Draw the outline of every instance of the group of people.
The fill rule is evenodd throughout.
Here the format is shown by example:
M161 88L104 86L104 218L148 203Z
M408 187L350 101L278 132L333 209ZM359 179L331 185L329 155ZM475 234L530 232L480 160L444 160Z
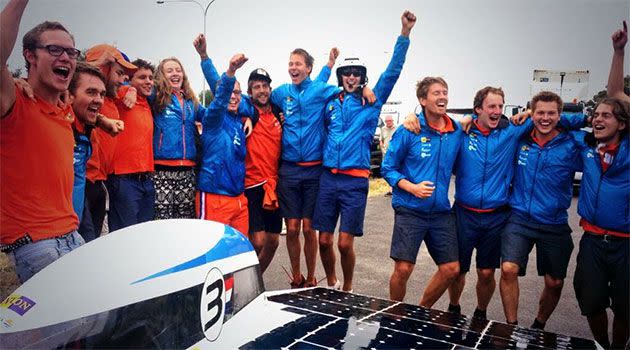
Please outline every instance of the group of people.
M303 49L292 50L287 67L291 82L271 89L271 76L262 68L254 69L248 77L246 95L234 75L248 61L244 54L233 55L224 74L220 75L207 53L205 36L199 35L193 42L214 100L206 107L199 103L180 61L173 56L162 60L157 67L142 59L130 60L121 50L109 45L97 45L86 51L83 63L72 36L60 22L43 22L24 35L22 50L28 72L26 81L15 81L5 65L17 38L20 21L28 0L11 0L1 13L0 132L1 189L0 204L1 249L9 255L22 282L65 253L100 235L109 198L108 224L110 232L152 219L196 218L223 222L247 236L256 250L263 273L273 259L285 218L292 287L316 286L315 267L319 251L329 287L352 292L355 260L354 238L362 236L370 170L370 146L382 109L402 71L416 17L405 10L391 60L371 90L366 68L359 58L346 58L336 69L337 85L326 84L340 52L334 47L321 73L312 81L313 57ZM623 52L628 35L625 28L612 36L615 49L608 97L595 108L592 133L577 132L585 123L585 115L562 115L562 99L547 91L533 97L530 114L516 126L503 117L504 92L499 88L485 87L474 98L474 116L459 123L447 117L448 85L441 77L426 77L418 83L416 93L423 110L394 132L383 161L382 174L393 189L394 227L390 256L395 261L390 283L390 299L402 301L422 240L439 268L427 285L420 304L430 308L448 288L451 303L448 311L460 312L459 303L474 248L477 252L477 308L473 316L483 318L495 287L494 270L501 267L500 290L508 323L517 323L518 277L524 273L529 252L536 244L538 273L546 278L534 327L543 328L559 299L572 247L567 217L574 170L584 171L578 211L584 231L574 284L582 312L587 316L597 341L608 346L606 309L611 298L614 312L613 346L628 338L628 257L630 180L628 174L628 97L623 94ZM451 174L456 173L456 204L451 208L447 195ZM337 279L334 233L339 221L337 245L344 279ZM301 232L304 238L306 277L300 269Z
M544 287L531 328L543 329L559 301L573 246L567 211L571 203L575 171L583 171L578 208L583 231L573 284L581 312L585 315L596 340L606 348L623 348L628 341L628 321L630 293L630 273L628 255L630 248L630 157L628 129L630 121L630 97L623 92L623 51L627 42L627 27L624 21L624 27L613 34L614 55L608 85L608 97L599 101L591 116L592 132L580 131L589 119L582 113L563 113L563 100L554 92L542 91L531 98L530 110L512 117L513 124L503 115L504 93L501 88L487 86L477 92L473 102L474 115L456 122L447 116L448 84L440 77L426 77L418 83L416 92L422 111L407 117L403 128L398 128L390 141L381 172L393 189L392 205L396 213L390 255L396 263L390 281L390 299L403 301L407 282L414 268L420 244L424 241L438 269L425 288L420 305L430 307L448 290L450 312L461 313L460 300L471 264L472 252L476 250L477 285L477 305L472 317L486 319L486 310L496 287L494 275L496 269L501 268L500 293L507 324L518 324L519 276L525 276L530 251L536 246L537 273L544 278ZM447 197L451 174L455 174L455 202L452 208ZM612 343L608 336L607 307L613 310Z

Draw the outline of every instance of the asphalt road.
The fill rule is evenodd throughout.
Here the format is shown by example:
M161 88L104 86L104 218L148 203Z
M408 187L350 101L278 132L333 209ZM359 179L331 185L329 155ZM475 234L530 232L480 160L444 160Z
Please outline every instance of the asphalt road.
M378 196L369 198L366 213L364 237L355 239L356 263L354 281L354 292L389 299L389 280L393 267L393 261L389 257L389 252L393 223L393 210L391 206L391 197ZM575 247L572 253L562 297L556 309L547 323L546 330L573 336L592 339L586 319L580 314L572 284L579 241L582 233L578 225L579 219L576 213L578 197L574 197L569 213L569 224L574 231L572 235ZM537 313L539 296L543 288L543 278L536 274L535 248L530 257L526 276L520 279L519 324L529 326ZM413 273L408 283L405 302L415 304L419 303L421 295L429 279L436 270L435 266L423 244ZM270 266L263 276L267 290L289 289L289 280L282 267L290 271L290 266L286 246L285 236L281 236L280 245ZM462 313L471 315L476 305L476 296L475 291L476 273L468 274L466 287L461 299ZM498 286L499 271L496 272L497 287L488 309L488 318L505 322ZM448 298L446 294L433 307L444 310L448 307ZM318 255L316 277L320 280L326 277ZM342 277L337 253L337 277ZM302 253L302 272L306 271ZM326 285L325 280L321 280L320 285ZM471 271L474 271L474 256Z

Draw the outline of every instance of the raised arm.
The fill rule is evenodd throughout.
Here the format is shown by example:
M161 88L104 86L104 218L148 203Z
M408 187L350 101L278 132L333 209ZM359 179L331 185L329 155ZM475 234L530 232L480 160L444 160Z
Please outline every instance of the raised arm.
M339 50L337 47L333 47L330 52L328 61L326 65L322 67L322 69L318 75L315 80L320 81L326 83L329 79L333 68L339 55Z
M630 97L624 93L624 83L623 66L624 62L625 46L628 40L628 33L626 21L623 21L623 29L620 29L613 33L612 38L613 50L613 55L607 88L608 97L613 97L621 99L630 103Z
M229 67L227 71L221 76L216 95L210 105L206 110L203 119L203 124L204 128L213 128L221 125L229 103L236 79L235 78L235 73L248 59L242 54L235 54L230 60Z
M410 41L409 40L409 35L417 20L415 15L409 11L405 11L401 17L401 34L397 39L393 54L389 64L384 73L380 77L374 88L374 92L380 102L384 104L389 97L393 88L401 73L408 49Z
M202 71L211 91L214 95L216 92L216 87L218 80L219 82L220 77L212 61L209 57L207 53L207 45L205 37L203 34L199 34L192 43L200 57Z
M16 40L22 15L29 0L12 0L5 6L0 15L0 118L4 118L15 103L16 98L15 93L15 87L13 78L7 66L7 61L14 47Z

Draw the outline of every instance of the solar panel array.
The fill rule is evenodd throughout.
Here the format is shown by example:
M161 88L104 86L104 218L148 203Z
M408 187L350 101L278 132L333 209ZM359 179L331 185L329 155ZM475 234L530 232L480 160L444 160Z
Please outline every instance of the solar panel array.
M282 310L304 315L298 319L261 336L241 347L241 349L324 349L328 348L341 349L363 348L370 349L391 349L396 348L417 349L421 348L442 349L478 349L501 348L540 349L596 349L594 341L537 330L529 329L488 320L482 320L413 305L322 288L313 289L273 296L267 300L286 305Z

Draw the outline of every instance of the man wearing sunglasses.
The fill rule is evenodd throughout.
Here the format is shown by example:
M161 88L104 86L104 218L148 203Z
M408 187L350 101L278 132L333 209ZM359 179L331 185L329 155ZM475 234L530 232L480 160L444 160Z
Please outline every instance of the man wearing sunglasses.
M22 15L28 0L12 0L5 7L0 15L0 44L2 48L0 56L0 161L3 165L0 169L0 250L6 253L15 265L18 278L23 282L58 258L84 243L77 231L78 219L72 207L74 137L71 125L73 120L70 106L59 107L62 94L67 90L75 69L79 51L75 49L73 36L59 22L43 22L27 32L23 38L23 54L28 72L27 79L35 94L35 100L30 99L15 84L6 64L16 40Z
M416 15L406 10L401 17L402 26L401 33L397 40L390 63L375 85L374 90L377 100L373 105L365 104L362 97L363 88L367 82L367 69L357 58L347 58L337 69L338 86L344 87L337 98L327 104L325 114L325 120L328 132L324 147L323 160L324 171L320 177L318 195L315 210L313 227L320 231L319 240L319 248L329 287L351 291L355 261L355 253L353 247L354 237L362 236L368 188L368 179L370 172L370 146L382 106L387 100L402 70L409 44L409 35L416 22ZM338 245L344 278L343 287L337 279L335 269L334 232L339 216L341 216Z

